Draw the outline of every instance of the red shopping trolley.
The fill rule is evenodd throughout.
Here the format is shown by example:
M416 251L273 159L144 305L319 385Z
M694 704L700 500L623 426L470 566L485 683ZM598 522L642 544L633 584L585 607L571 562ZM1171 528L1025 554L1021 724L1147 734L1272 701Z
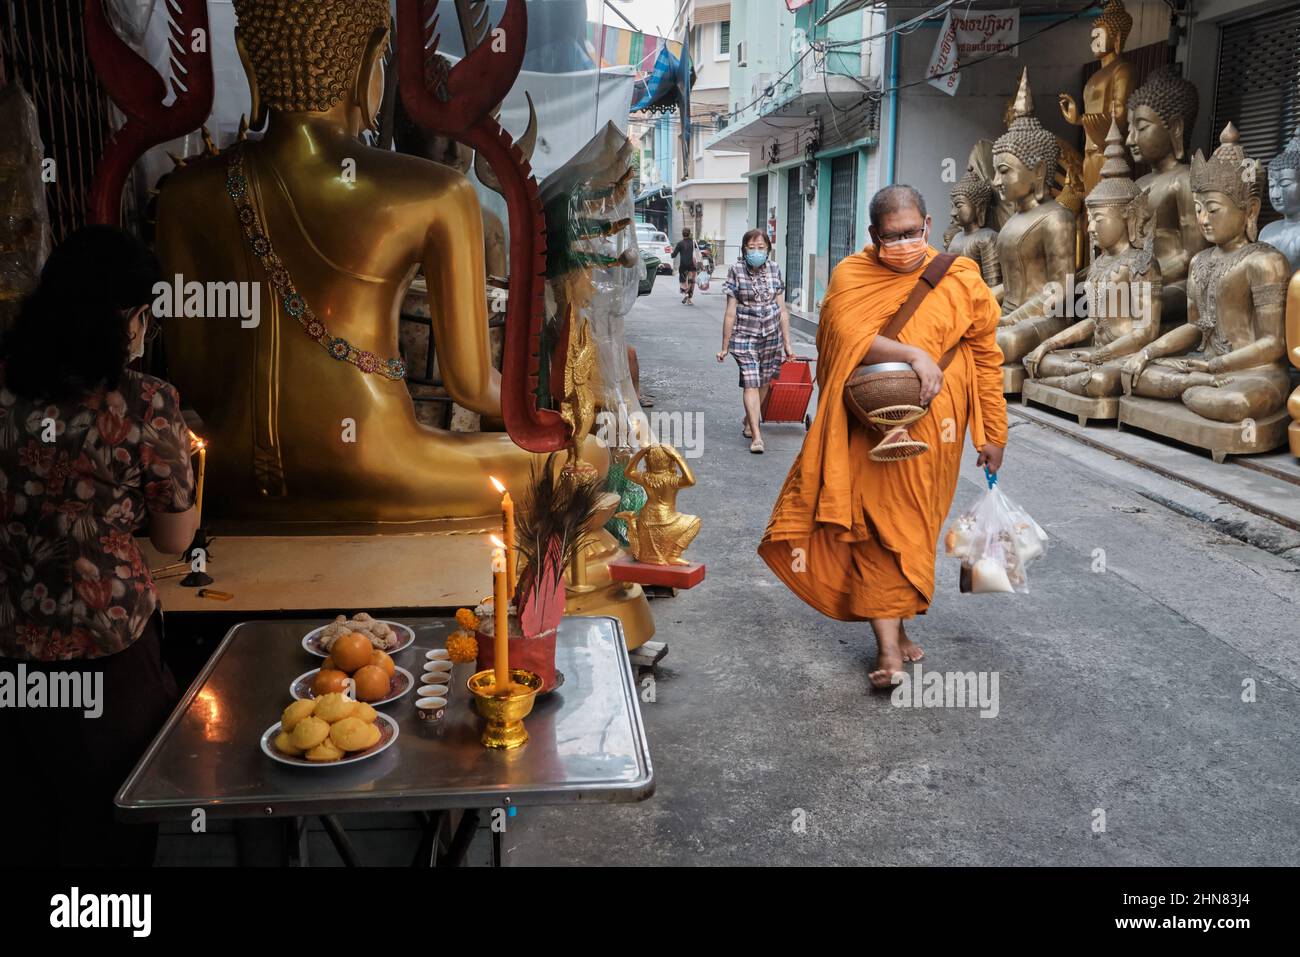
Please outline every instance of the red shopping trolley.
M765 423L772 422L803 422L806 431L810 428L811 418L807 411L813 390L813 378L811 364L816 360L812 357L799 356L792 360L783 362L778 375L771 383L766 397L761 408L761 421Z

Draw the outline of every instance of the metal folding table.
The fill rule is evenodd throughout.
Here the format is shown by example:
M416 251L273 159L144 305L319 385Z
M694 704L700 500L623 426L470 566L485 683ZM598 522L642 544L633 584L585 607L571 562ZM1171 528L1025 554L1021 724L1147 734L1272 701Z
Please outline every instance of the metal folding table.
M289 860L305 851L305 817L317 815L346 863L359 862L337 815L345 813L409 811L420 814L423 826L415 864L438 859L436 840L446 814L453 809L466 810L444 857L458 863L472 838L479 809L586 802L635 802L653 794L653 772L630 664L618 619L603 617L567 617L558 630L556 662L565 679L563 686L537 701L525 724L531 739L521 750L492 752L479 745L482 723L465 684L473 664L455 666L449 705L441 722L421 722L414 709L415 691L381 708L400 726L397 742L371 759L344 766L291 767L273 761L260 751L259 738L291 700L289 682L321 661L303 650L300 638L323 620L242 622L231 629L117 794L118 816L127 821L190 821L196 808L211 818L285 818L289 826ZM393 656L396 664L419 676L428 649L442 647L456 622L445 618L401 619L415 630L415 644ZM500 863L500 833L494 829L494 861Z

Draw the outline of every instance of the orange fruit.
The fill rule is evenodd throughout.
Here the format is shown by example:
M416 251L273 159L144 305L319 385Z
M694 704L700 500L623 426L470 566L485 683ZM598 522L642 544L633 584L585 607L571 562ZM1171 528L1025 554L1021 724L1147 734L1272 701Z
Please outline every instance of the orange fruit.
M384 669L375 665L366 665L358 670L353 677L356 685L356 695L358 700L365 702L376 701L387 697L390 687L390 677Z
M340 670L353 673L370 663L373 649L369 637L355 632L340 637L335 641L331 649L331 655Z
M324 660L321 666L321 670L340 670L334 661L333 656L327 656Z
M374 649L370 663L382 669L391 677L395 671L395 665L390 655L380 649Z
M348 675L342 671L322 669L312 681L312 692L314 696L320 697L326 694L342 692L347 690Z

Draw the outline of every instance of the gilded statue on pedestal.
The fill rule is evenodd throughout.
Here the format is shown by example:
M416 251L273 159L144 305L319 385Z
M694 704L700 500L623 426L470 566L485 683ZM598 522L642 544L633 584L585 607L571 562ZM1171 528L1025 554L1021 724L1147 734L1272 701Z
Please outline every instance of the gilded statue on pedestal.
M615 516L627 521L629 548L638 561L654 564L688 565L682 554L699 532L701 521L699 517L680 513L675 507L678 490L695 485L695 477L681 453L670 445L653 443L637 451L628 463L625 474L628 479L645 489L647 500L640 513L622 512ZM637 468L644 462L644 469Z
M1127 130L1127 103L1133 82L1133 68L1123 56L1123 48L1134 21L1121 0L1108 0L1101 15L1094 21L1091 33L1091 49L1102 67L1090 76L1083 89L1083 114L1071 95L1063 93L1059 95L1061 112L1067 122L1084 127L1086 139L1083 167L1083 185L1088 193L1099 183L1106 136L1112 122L1118 123L1122 136Z
M1171 67L1152 74L1128 99L1129 127L1126 143L1134 160L1151 166L1153 170L1138 180L1138 186L1147 191L1154 218L1154 251L1160 267L1162 280L1162 323L1179 324L1185 319L1187 298L1186 284L1188 264L1193 256L1207 246L1197 219L1190 179L1190 168L1185 159L1186 141L1196 120L1199 98L1195 85L1184 79Z
M985 224L993 192L991 184L973 170L969 170L952 188L952 219L958 230L947 243L947 251L968 257L978 263L984 283L992 288L1001 284L1001 273L997 257L997 232Z
M1023 360L1030 377L1048 386L1095 398L1120 395L1120 360L1155 339L1160 326L1160 266L1153 255L1147 194L1132 181L1117 123L1112 123L1100 182L1087 196L1090 232L1101 253L1093 261L1086 283L1087 318L1050 337L1028 354ZM1087 342L1083 348L1065 348Z
M1006 133L994 143L994 186L1003 198L1014 203L1016 211L998 232L997 251L1003 279L1002 312L997 339L1007 364L1006 390L1016 392L1024 371L1019 361L1046 338L1064 329L1067 320L1051 313L1051 283L1063 289L1075 270L1075 221L1073 215L1048 195L1049 178L1055 174L1058 160L1057 138L1035 117L1027 70L1023 71L1014 109L1015 117Z
M1256 223L1261 204L1259 163L1247 157L1230 122L1220 135L1220 145L1208 161L1198 152L1191 163L1191 181L1199 224L1211 246L1194 256L1189 267L1187 323L1165 334L1125 362L1122 375L1125 391L1133 395L1180 401L1190 411L1207 422L1240 424L1244 431L1257 435L1255 452L1277 445L1263 430L1285 408L1289 387L1284 326L1284 300L1290 269L1286 258L1274 247L1256 241ZM1211 430L1202 444L1213 449Z
M213 517L260 523L402 523L493 514L499 502L485 476L493 474L511 488L526 486L531 458L505 432L451 433L422 426L416 419L398 351L398 304L421 266L427 281L439 369L450 397L498 428L502 414L502 379L490 360L481 209L474 188L460 171L420 158L367 147L359 136L374 125L382 96L390 19L389 0L235 0L237 45L250 85L254 129L266 118L265 134L174 171L159 196L158 247L166 269L189 280L257 283L262 314L255 328L213 317L184 320L168 349L172 375L185 398L201 413L214 451L209 464ZM606 454L591 440L583 452L602 464ZM516 262L515 286L529 265ZM505 95L483 88L482 97Z
M1271 160L1268 167L1269 200L1272 206L1284 219L1266 224L1260 232L1259 239L1275 247L1287 257L1293 271L1300 270L1300 129L1287 144L1284 150Z

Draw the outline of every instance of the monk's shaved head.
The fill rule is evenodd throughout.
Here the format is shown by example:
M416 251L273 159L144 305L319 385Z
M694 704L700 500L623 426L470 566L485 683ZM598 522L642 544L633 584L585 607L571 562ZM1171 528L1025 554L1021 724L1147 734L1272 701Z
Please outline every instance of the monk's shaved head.
M884 187L875 194L869 205L869 214L870 224L878 230L884 217L905 209L916 209L923 221L927 215L924 199L919 191L910 185L902 184L895 184Z

